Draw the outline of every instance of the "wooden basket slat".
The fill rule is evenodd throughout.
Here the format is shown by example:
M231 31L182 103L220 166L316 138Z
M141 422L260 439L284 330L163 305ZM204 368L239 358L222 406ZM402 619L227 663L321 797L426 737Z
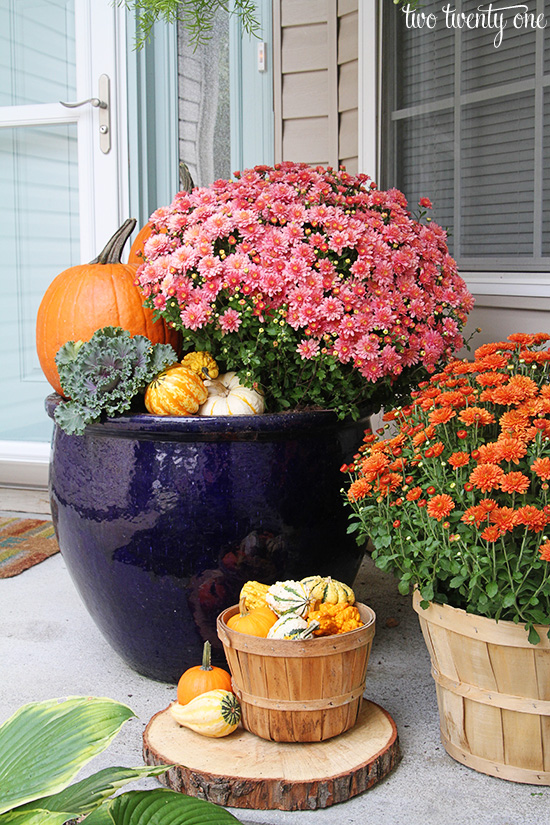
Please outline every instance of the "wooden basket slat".
M469 744L466 737L464 715L464 699L460 696L453 693L447 690L442 690L436 682L436 689L440 721L441 732L452 742L458 747L462 749L469 749Z
M550 669L547 664L548 659L548 655L543 651L534 650L533 653L535 665L537 683L538 687L538 696L541 700L550 701Z
M505 749L502 725L501 709L465 700L464 705L465 737L471 751L484 759L494 759L505 763Z
M461 683L476 685L486 690L497 691L501 688L493 669L487 644L482 640L473 639L456 634L455 635L447 634L450 636L449 643L453 653L455 668Z
M543 757L543 771L550 773L550 717L540 717L541 735L543 743L544 752Z
M544 750L540 720L539 716L532 714L521 714L503 709L501 710L503 735L505 746L504 763L512 765L521 765L523 769L538 771L544 771Z
M428 647L433 664L440 672L444 673L454 680L459 681L460 679L455 662L455 657L456 653L451 645L448 632L444 629L434 624L428 624L424 619L423 615L419 615L424 638L429 640Z
M534 653L534 649L509 648L496 645L487 645L492 669L494 673L499 693L539 699L539 686Z
M375 614L366 605L357 604L365 626L345 634L303 641L273 640L247 636L227 628L226 620L238 610L237 605L225 611L218 618L219 637L223 643L235 690L241 702L244 727L260 737L277 741L320 741L337 735L352 727L358 718L375 627ZM284 702L304 702L304 709L284 708Z

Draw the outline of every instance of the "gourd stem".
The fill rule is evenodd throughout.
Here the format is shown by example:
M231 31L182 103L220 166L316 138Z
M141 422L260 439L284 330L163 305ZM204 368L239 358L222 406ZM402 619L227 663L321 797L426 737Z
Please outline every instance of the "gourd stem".
M217 379L210 379L209 387L215 388L217 394L221 397L225 397L229 395L230 391L228 387L221 381Z
M211 663L211 644L208 640L204 642L202 662L201 669L205 671L210 671L213 669Z
M89 264L115 264L121 262L121 255L125 244L136 225L136 219L132 218L125 221L119 229L115 232L99 255L94 259Z

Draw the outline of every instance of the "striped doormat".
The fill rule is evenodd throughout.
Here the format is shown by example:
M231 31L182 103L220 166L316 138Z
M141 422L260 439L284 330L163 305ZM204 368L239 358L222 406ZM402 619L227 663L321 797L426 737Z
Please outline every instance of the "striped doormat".
M60 551L55 536L52 521L28 518L8 517L0 517L0 578L6 578L14 576Z

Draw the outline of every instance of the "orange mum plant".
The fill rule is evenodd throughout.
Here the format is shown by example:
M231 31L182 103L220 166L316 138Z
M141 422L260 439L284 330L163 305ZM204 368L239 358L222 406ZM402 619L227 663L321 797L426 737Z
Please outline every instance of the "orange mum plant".
M431 600L492 618L524 623L533 645L541 639L535 625L550 625L550 505L548 498L550 475L550 353L547 348L550 334L512 334L506 341L483 345L475 351L475 360L454 360L412 394L412 404L389 411L384 417L389 423L376 435L368 432L352 464L343 468L351 477L346 498L351 509L349 530L362 542L369 536L374 546L372 556L377 566L400 576L399 589L402 594L417 586L426 608Z

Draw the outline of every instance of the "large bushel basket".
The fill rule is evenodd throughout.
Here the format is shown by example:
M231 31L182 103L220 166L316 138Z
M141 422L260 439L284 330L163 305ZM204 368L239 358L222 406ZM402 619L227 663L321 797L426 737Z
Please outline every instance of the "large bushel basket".
M421 596L415 591L413 602L431 658L432 674L436 685L442 743L450 756L473 769L503 779L538 785L550 785L550 641L547 636L548 627L537 627L541 640L537 645L530 645L525 627L509 621L496 621L449 606L432 603L426 610L420 606Z
M218 616L217 629L232 676L233 688L241 704L243 727L263 739L281 742L312 742L325 740L338 735L354 726L357 720L364 690L369 656L375 631L375 614L368 606L357 603L364 626L342 634L303 640L266 639L231 630L225 622L239 610L237 605L227 609Z

